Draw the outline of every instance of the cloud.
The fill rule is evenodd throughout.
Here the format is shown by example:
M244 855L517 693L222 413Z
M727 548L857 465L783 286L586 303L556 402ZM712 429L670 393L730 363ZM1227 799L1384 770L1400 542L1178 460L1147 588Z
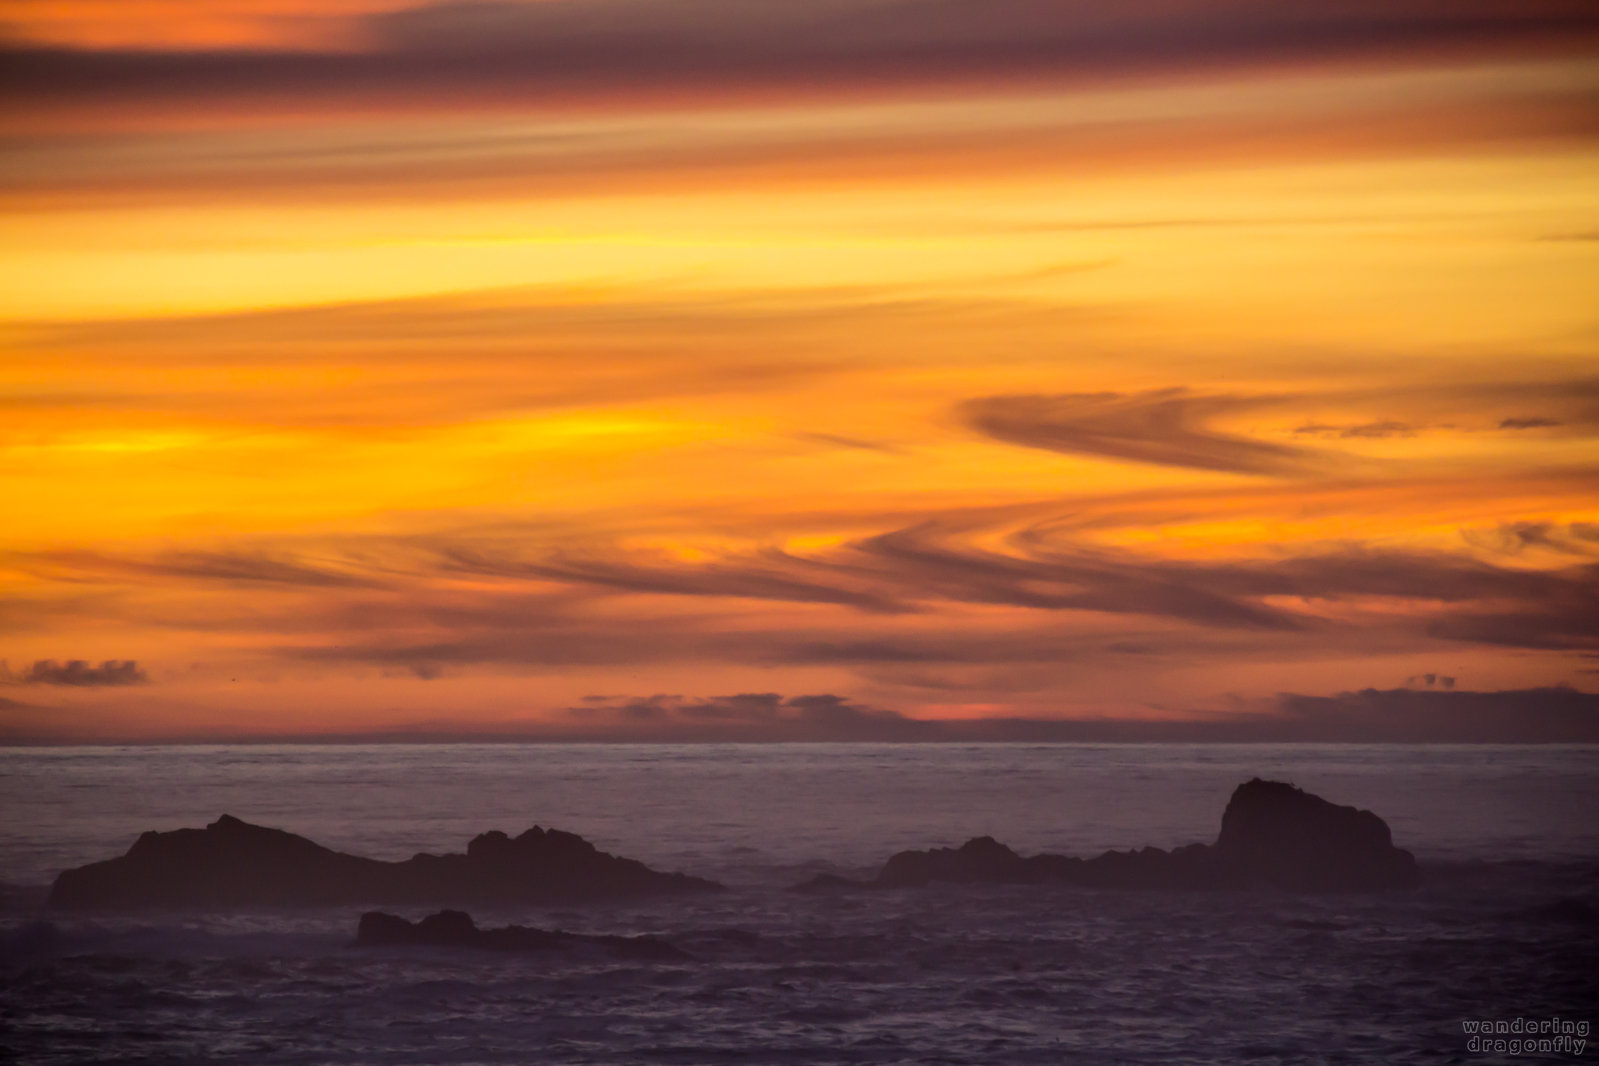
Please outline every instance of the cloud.
M1364 690L1325 696L1283 693L1261 708L1245 712L1156 719L1021 717L922 719L864 705L836 693L786 697L775 693L750 693L698 699L674 695L635 697L591 696L567 711L576 733L563 726L555 730L573 739L773 742L777 741L980 742L1029 741L1155 742L1584 743L1599 741L1599 695L1561 686L1496 691L1464 691L1445 688Z
M98 667L85 660L70 660L63 663L52 660L38 660L16 678L20 684L39 684L60 686L89 687L137 685L148 683L148 677L135 660L105 660Z
M1436 0L1294 5L1244 0L1195 7L1145 0L1109 7L1082 0L996 0L976 6L964 0L827 0L803 4L753 0L567 0L560 3L445 2L377 14L352 28L369 46L359 51L84 51L14 48L0 60L0 89L18 108L99 98L136 105L200 100L292 102L314 98L369 105L383 100L510 102L546 106L631 96L671 101L737 94L874 92L957 85L1000 85L1283 66L1364 57L1543 54L1599 37L1599 16L1578 0L1440 2Z
M858 542L848 550L875 561L898 583L957 600L1151 614L1216 625L1291 630L1302 622L1287 606L1273 606L1264 601L1288 597L1332 601L1371 597L1391 597L1448 604L1484 599L1536 601L1583 596L1595 590L1599 577L1586 565L1548 570L1502 567L1464 554L1343 547L1295 556L1266 555L1221 561L1189 560L1091 546L1056 534L1047 522L1010 534L1005 553L973 543L984 530L966 532L929 522Z
M7 553L5 559L45 574L74 580L97 579L110 580L148 578L161 579L173 578L218 583L279 585L312 588L363 587L380 584L370 576L301 560L247 551L178 551L147 558L116 556L86 551L56 551L27 553Z
M1209 430L1204 423L1219 416L1271 405L1277 400L1223 395L1201 396L1182 389L1165 389L1133 394L1116 393L994 396L964 402L958 411L969 425L986 435L1008 443L1066 453L1231 473L1280 476L1306 473L1329 466L1333 457L1310 450Z
M908 718L896 712L867 707L843 696L828 693L785 697L776 693L748 693L694 700L673 694L628 699L592 696L567 711L570 717L586 725L620 729L630 738L640 732L661 739L735 740L740 741L881 741L935 739L939 733L936 724Z
M1286 694L1278 697L1276 718L1268 724L1278 729L1282 739L1376 742L1589 743L1599 741L1599 695L1562 686L1499 691L1368 689L1328 696Z
M1468 543L1508 555L1519 555L1533 548L1569 556L1583 557L1599 554L1599 524L1583 522L1560 523L1523 521L1504 523L1491 530L1472 530L1464 533Z
M49 134L22 132L5 140L7 167L0 171L0 201L14 211L207 202L265 204L580 197L698 192L710 183L720 190L883 189L928 178L987 180L998 175L1133 172L1215 165L1217 159L1294 162L1317 158L1505 149L1508 143L1586 142L1585 100L1551 92L1543 83L1483 85L1481 74L1459 69L1455 92L1439 95L1432 75L1417 74L1420 92L1392 88L1392 102L1378 114L1356 103L1378 73L1353 74L1345 105L1299 95L1266 112L1233 99L1197 96L1190 115L1050 107L1022 111L977 89L958 110L934 96L915 104L874 110L857 99L819 101L811 119L790 107L783 116L758 119L732 110L707 123L703 110L663 111L661 101L598 101L583 114L611 106L626 120L591 123L578 132L576 116L511 124L502 112L561 106L548 98L529 105L513 92L500 101L429 99L391 101L391 111L416 117L401 128L377 120L333 143L320 127L285 126L266 142L224 129L131 130L117 125L117 108L88 102L86 114L64 116ZM964 289L990 290L1115 264L1103 258L972 277ZM1101 228L1135 229L1170 224L1156 218L1098 223ZM1084 225L1046 221L1017 224L1038 232ZM881 87L870 81L833 90L869 96ZM434 112L453 106L457 121L441 122ZM903 229L906 223L886 219L871 228ZM777 92L823 91L802 85ZM825 107L839 118L819 122Z
M91 431L121 419L195 425L206 446L225 445L238 427L309 428L329 437L370 439L371 429L396 429L392 442L415 441L414 430L465 430L503 420L570 417L576 410L626 407L644 401L771 393L838 374L863 372L823 345L765 344L773 331L843 333L903 320L874 285L822 293L781 288L737 295L694 294L621 282L600 290L574 302L571 287L552 285L333 305L152 318L33 324L15 327L7 352L41 367L65 361L108 385L92 397L63 390L40 400L29 421L0 420L0 445L36 433L45 440ZM351 376L308 386L304 373L335 349ZM240 373L261 380L248 390L237 387ZM928 309L933 321L959 312ZM436 358L442 345L452 354L447 362Z
M1458 642L1555 651L1599 650L1599 566L1584 569L1586 580L1563 589L1557 594L1541 601L1527 601L1508 609L1467 611L1438 618L1427 627L1429 635Z
M398 724L386 729L356 733L284 734L199 733L184 739L236 741L499 741L772 743L776 742L1273 743L1599 743L1599 695L1564 686L1493 691L1369 689L1326 695L1284 693L1250 710L1152 718L1007 716L928 719L913 717L830 692L789 697L776 693L745 693L713 697L596 695L584 697L557 719L537 718L517 722L477 721L461 716ZM69 743L82 738L40 721L0 733L12 743ZM139 732L104 723L94 735L101 743L140 738Z
M827 447L849 450L861 450L895 455L903 454L902 449L889 444L836 434L816 432L802 432L795 435L797 439Z
M1050 598L1038 579L912 570L900 576L906 587L989 604L1015 599L1041 609L974 624L929 605L922 612L891 615L858 611L789 620L718 611L707 613L593 612L579 595L570 601L460 593L448 606L424 602L378 607L307 630L311 643L277 646L272 655L301 662L409 670L422 677L439 670L560 670L618 666L673 669L689 665L776 668L841 668L888 688L1002 693L1058 689L1074 669L1102 674L1118 661L1127 669L1158 672L1176 663L1310 659L1405 650L1436 653L1440 641L1568 652L1599 648L1591 603L1599 599L1599 581L1587 573L1520 571L1417 555L1396 555L1206 567L1170 565L1134 578L1112 575L1099 590ZM689 715L708 719L751 711L753 705L705 704ZM1143 617L1122 626L1066 613L1077 609ZM1481 621L1479 603L1512 604L1515 616ZM1293 609L1275 601L1313 594L1324 599ZM651 706L637 703L629 713L649 717Z
M1585 526L1511 529L1480 547L1513 555L1537 536L1582 562L1545 568L1500 565L1471 553L1342 547L1299 555L1267 554L1231 559L1184 559L1109 548L1079 541L1047 520L1007 532L990 518L924 522L804 555L764 548L693 560L595 542L577 559L567 547L471 538L408 542L405 571L391 563L394 587L335 601L312 618L297 604L275 630L306 642L276 647L274 654L306 662L361 663L428 674L442 667L550 668L649 663L734 663L765 666L831 666L925 674L929 668L1071 663L1085 656L1178 654L1186 658L1252 654L1304 655L1379 640L1388 647L1429 648L1443 641L1553 650L1599 648L1599 568L1589 562L1599 541ZM1023 608L1000 625L963 623L959 606ZM802 617L754 614L717 598L807 606ZM240 624L271 632L258 604ZM669 605L678 596L706 602L702 608ZM1131 620L1111 629L1110 615Z
M1296 435L1311 435L1344 439L1378 439L1399 436L1414 436L1420 428L1403 422L1387 420L1343 425L1331 425L1319 423L1308 423L1293 430Z
M969 544L959 531L932 521L851 542L835 549L804 556L770 547L696 562L654 553L591 545L580 558L560 546L546 551L440 544L438 564L443 572L566 584L574 590L699 597L734 597L792 603L831 604L877 614L919 613L943 602L1004 605L1057 611L1075 610L1152 615L1229 628L1288 630L1300 628L1304 621L1291 612L1258 603L1259 597L1325 583L1326 594L1400 579L1372 563L1368 574L1342 556L1325 582L1317 574L1271 578L1265 571L1290 565L1287 561L1262 564L1258 574L1243 564L1233 567L1192 565L1108 550L1092 550L1072 544L1049 544L1045 550L1001 552ZM1414 568L1418 560L1408 557L1395 563L1395 572ZM1414 591L1423 577L1412 573L1405 580L1405 591Z
M1124 553L1065 545L1027 553L1010 554L984 549L952 538L932 523L873 537L851 546L854 553L889 580L929 598L1054 610L1080 610L1161 616L1220 627L1291 631L1302 627L1302 621L1289 612L1246 600L1205 580L1203 569Z
M445 568L463 573L539 579L606 588L621 592L693 596L754 598L793 602L834 603L869 611L892 612L905 609L891 597L871 590L846 587L842 580L830 582L825 578L845 576L773 548L757 556L699 565L685 565L663 558L604 558L591 550L585 558L557 552L540 559L522 560L498 557L463 546L444 549Z
M1437 416L1461 417L1483 429L1517 430L1562 427L1572 435L1589 435L1599 424L1599 381L1579 379L1557 382L1486 382L1447 386L1394 386L1381 391L1351 390L1312 395L1242 395L1197 393L1181 387L1130 393L989 396L967 400L956 411L967 425L999 441L1057 452L1239 474L1286 476L1353 471L1360 460L1351 454L1305 448L1212 429L1210 422L1248 412L1281 412L1313 405L1404 411L1407 417L1384 416L1347 422L1305 421L1292 431L1295 436L1359 440L1413 436L1429 430L1456 430L1456 424L1430 421ZM1483 410L1531 401L1554 405L1562 417L1500 417Z

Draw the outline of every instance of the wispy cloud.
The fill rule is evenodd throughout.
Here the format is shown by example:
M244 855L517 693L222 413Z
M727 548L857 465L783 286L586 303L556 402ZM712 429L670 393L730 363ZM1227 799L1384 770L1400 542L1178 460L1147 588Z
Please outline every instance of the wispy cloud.
M1414 436L1418 427L1402 422L1392 420L1340 425L1330 425L1310 422L1293 430L1296 435L1309 435L1347 439L1378 439L1399 436Z
M1599 649L1592 604L1599 601L1599 568L1587 561L1582 532L1542 534L1545 549L1582 562L1539 568L1496 564L1463 550L1457 553L1355 549L1205 562L1113 551L1060 539L1046 526L1010 533L1008 553L985 548L991 529L960 532L929 526L907 527L805 557L777 552L705 562L633 559L621 549L575 564L490 556L445 545L435 557L415 553L392 598L348 605L319 619L293 613L275 626L256 613L260 633L313 638L308 644L279 644L275 654L290 660L431 670L445 666L516 669L678 663L843 667L867 673L887 668L906 678L922 667L1048 665L1065 672L1075 660L1171 655L1224 657L1249 646L1263 654L1354 653L1370 640L1413 652L1448 644L1566 650ZM955 613L968 608L1022 609L997 630L965 627ZM750 617L739 601L822 612L797 618ZM458 573L494 582L468 591L436 583ZM672 603L681 596L706 604L692 612ZM1126 628L1106 630L1105 618L1124 618Z
M1301 473L1330 464L1330 457L1305 449L1207 429L1206 420L1272 404L1273 400L1223 395L1202 396L1178 388L1128 395L1113 393L1088 394L999 396L968 401L960 411L974 428L999 440L1030 447L1093 456L1232 473L1274 475Z
M374 575L320 565L306 560L277 557L268 554L242 550L238 551L179 551L143 558L82 551L62 551L8 554L5 560L39 575L67 581L100 580L141 580L164 581L170 579L250 585L259 584L320 588L365 586L380 583Z
M1446 732L1430 707L1544 707L1599 654L1599 381L1592 376L1591 185L1599 15L1581 0L1094 2L1086 0L449 0L251 0L250 8L77 0L0 12L0 344L1 636L31 685L81 712L81 735L143 714L172 726L252 706L268 731L319 700L352 728L498 714L533 701L550 729L871 738L1135 736L1116 716L1185 717L1206 736L1265 736L1205 708L1247 704L1282 735L1335 735L1340 714L1381 735L1377 710ZM1417 694L1274 697L1434 676ZM601 691L733 693L579 700ZM61 662L60 649L138 657Z
M1007 443L1077 455L1238 474L1280 476L1350 474L1362 465L1347 453L1264 439L1260 435L1214 428L1214 423L1247 415L1265 416L1328 405L1375 407L1425 416L1453 410L1464 415L1461 423L1432 423L1416 417L1384 417L1345 422L1305 421L1290 431L1295 435L1354 441L1412 437L1427 431L1516 430L1564 427L1573 434L1590 434L1599 428L1599 386L1589 378L1546 384L1504 382L1396 388L1377 393L1356 389L1294 395L1202 393L1179 387L1129 393L988 396L963 402L958 415L977 431ZM1498 416L1493 409L1531 400L1542 402L1563 416Z

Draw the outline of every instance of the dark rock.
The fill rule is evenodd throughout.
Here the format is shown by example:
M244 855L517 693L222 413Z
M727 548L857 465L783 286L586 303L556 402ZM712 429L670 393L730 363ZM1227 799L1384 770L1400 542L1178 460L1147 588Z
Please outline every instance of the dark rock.
M468 845L467 854L419 855L401 862L386 862L336 852L285 831L248 824L226 814L205 828L144 833L124 856L63 872L55 881L49 901L54 908L276 905L281 906L393 903L566 904L719 889L717 883L680 874L657 872L634 860L608 855L574 834L535 827L513 839L500 832L483 833Z
M512 925L493 929L478 929L470 915L460 911L445 910L430 915L415 923L395 915L376 911L364 913L359 921L355 944L359 946L415 946L477 949L521 952L564 951L585 947L596 948L625 957L650 961L682 961L690 957L668 941L652 936L587 935Z
M957 849L940 849L900 852L889 859L877 876L876 884L886 887L920 886L932 881L1009 883L1028 881L1026 862L1011 849L988 836L971 839Z
M359 920L356 941L358 945L369 946L408 945L420 942L421 933L416 925L399 916L379 911L370 911L363 914ZM457 912L440 912L445 913L461 913Z
M1228 803L1215 847L1217 859L1230 878L1249 884L1296 890L1370 890L1413 886L1417 880L1416 864L1410 853L1393 847L1389 826L1377 814L1349 806L1340 806L1288 784L1257 779L1238 786Z
M1411 853L1393 847L1387 824L1372 812L1334 804L1287 784L1254 779L1236 788L1223 815L1221 832L1215 845L1192 844L1169 851L1151 847L1135 851L1109 851L1091 860L1051 854L1024 857L990 837L974 838L958 848L900 852L890 858L870 885L820 877L795 888L801 892L850 887L911 887L935 882L1025 884L1052 882L1098 888L1159 889L1273 888L1296 891L1378 890L1414 886L1419 876Z
M1082 861L1081 866L1064 879L1092 887L1146 889L1207 889L1231 887L1234 881L1217 861L1212 848L1203 844L1194 844L1168 851L1150 846L1136 851L1109 851L1095 859Z

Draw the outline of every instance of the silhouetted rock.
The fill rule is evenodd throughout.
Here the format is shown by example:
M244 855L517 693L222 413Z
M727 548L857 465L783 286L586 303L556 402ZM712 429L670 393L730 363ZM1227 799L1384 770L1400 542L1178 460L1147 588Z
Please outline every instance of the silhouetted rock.
M253 825L225 815L205 828L143 833L124 856L66 871L55 880L49 903L60 908L266 905L329 905L349 903L420 903L563 904L719 889L717 883L680 874L654 871L637 861L603 853L577 835L535 827L513 839L500 832L483 833L468 845L467 854L420 854L401 862L386 862L340 853L285 831Z
M1295 890L1368 890L1410 886L1418 879L1415 863L1410 853L1393 847L1389 826L1373 812L1335 804L1288 784L1257 779L1238 786L1228 803L1215 849L1218 860L1230 878L1252 885L1264 885Z
M1092 887L1143 889L1211 889L1241 886L1218 861L1213 849L1205 844L1193 844L1167 851L1150 846L1136 851L1109 851L1095 859L1083 860L1076 870L1061 869L1067 879Z
M968 882L1016 882L1028 880L1025 860L1006 846L987 836L971 839L957 849L935 849L927 851L905 851L892 856L877 875L876 882L884 886L893 887L925 884L931 881Z
M654 961L680 961L690 957L665 939L652 936L583 935L514 925L492 929L478 929L470 915L460 911L445 910L430 915L414 923L398 916L382 912L367 912L360 918L355 942L357 946L418 946L479 949L522 952L565 950L582 947L597 948L626 957Z
M1215 845L1193 844L1168 851L1150 846L1136 851L1110 851L1091 859L1046 854L1024 857L990 837L973 838L959 848L900 852L889 859L871 883L852 882L842 878L817 878L796 887L798 891L907 887L935 882L1025 884L1052 882L1100 888L1158 889L1276 888L1300 891L1370 890L1409 887L1419 878L1412 855L1393 846L1387 824L1372 812L1336 805L1284 783L1254 779L1236 788L1224 813L1220 835Z

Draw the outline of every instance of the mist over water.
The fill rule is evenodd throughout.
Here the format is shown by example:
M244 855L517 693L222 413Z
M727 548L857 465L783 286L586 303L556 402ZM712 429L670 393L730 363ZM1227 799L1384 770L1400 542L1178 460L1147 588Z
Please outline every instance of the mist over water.
M1595 927L1579 906L1599 902L1599 747L1283 745L821 745L584 745L262 746L12 749L0 753L0 879L7 887L0 927L0 1055L26 1062L617 1062L1502 1061L1467 1053L1462 1019L1585 1015L1599 999ZM62 869L123 853L140 831L205 825L224 812L376 859L459 850L478 832L543 825L578 832L606 851L727 882L728 893L630 904L475 911L480 926L516 923L584 932L661 934L693 956L686 964L648 964L599 956L501 955L433 949L352 949L358 909L48 914L37 890ZM1362 895L1106 892L1051 886L950 886L832 896L796 896L787 887L818 872L871 873L895 850L947 846L987 833L1021 851L1075 854L1213 840L1231 789L1257 774L1380 813L1429 875L1418 892Z
M790 744L786 745L447 745L217 746L17 749L0 752L0 806L14 814L0 830L0 866L8 883L46 882L60 869L120 853L144 830L204 825L223 813L305 835L330 847L384 859L462 848L471 837L492 827L515 833L536 824L578 832L604 849L649 862L734 878L761 866L824 862L850 866L875 865L894 850L947 845L988 833L1021 850L1087 855L1110 849L1212 841L1231 789L1253 775L1290 781L1334 801L1374 809L1390 823L1397 843L1424 858L1565 858L1599 856L1599 747L1135 744L1123 745L1018 745Z

